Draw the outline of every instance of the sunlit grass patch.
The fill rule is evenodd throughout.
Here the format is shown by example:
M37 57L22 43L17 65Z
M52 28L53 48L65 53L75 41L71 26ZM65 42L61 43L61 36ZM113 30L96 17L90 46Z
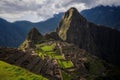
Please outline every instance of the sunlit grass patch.
M40 48L44 51L52 51L54 49L55 45L56 44L51 44L53 45L47 45Z
M37 75L26 70L22 68L12 65L9 64L2 61L0 61L0 80L47 80L47 79L39 75Z
M54 58L57 59L63 59L63 56L59 55L55 55Z
M58 65L59 63L60 67L65 68L69 68L73 67L73 63L70 61L68 61L58 60Z
M63 80L71 80L73 78L71 77L73 76L69 75L63 71L62 72Z

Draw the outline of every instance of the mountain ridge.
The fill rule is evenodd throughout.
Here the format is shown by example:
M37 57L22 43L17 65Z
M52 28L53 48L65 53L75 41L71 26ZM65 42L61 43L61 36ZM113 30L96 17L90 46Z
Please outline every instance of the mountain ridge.
M0 46L7 47L17 47L24 41L26 36L27 36L28 31L34 27L35 27L43 34L48 33L46 32L50 32L54 30L55 30L57 23L61 17L62 15L62 13L54 15L56 17L52 18L51 18L43 22L33 23L32 23L28 21L19 21L12 23L7 21L3 19L0 19L0 34L4 34L0 36ZM44 26L44 27L42 26L43 24ZM9 36L10 35L12 36Z
M43 76L50 80L116 80L114 79L118 80L120 79L119 74L120 76L119 59L119 42L120 32L116 30L109 28L104 27L106 26L99 26L89 22L81 15L80 16L79 12L74 8L67 10L62 18L57 29L56 28L56 32L47 33L46 35L42 35L36 28L31 29L28 34L26 39L21 46L17 49L4 48L0 48L0 60L7 62L13 65L17 65L22 67L30 71ZM32 47L31 45L32 42Z
M12 23L5 20L4 19L4 23L1 21L3 21L1 18L0 31L1 29L0 33L1 32L0 34L2 34L4 35L1 35L0 40L0 46L9 47L18 47L22 42L23 41L24 41L26 36L27 36L28 31L34 27L36 27L41 33L42 34L53 31L53 29L54 31L57 25L58 27L58 21L59 23L61 16L64 14L62 13L54 15L54 17L47 20L43 22L37 23L32 23L28 21L19 21ZM101 25L99 24L103 25L103 24L107 26L109 25L111 28L111 26L113 26L112 28L118 29L119 31L119 17L118 13L120 13L119 10L118 10L116 8L116 7L104 6L98 6L96 9L96 7L91 9L80 12L85 18L87 18L88 21L95 23ZM112 16L114 15L113 14L116 15L115 17L112 17L112 20L111 17ZM98 16L98 12L101 11L102 13L101 12ZM110 9L111 10L112 8L113 12L111 13ZM107 13L106 15L102 12L104 12ZM110 21L113 21L109 23L111 24L108 23L108 21ZM118 25L117 27L114 25ZM118 18L116 18L117 15L118 17ZM117 8L119 9L119 8L118 6ZM108 15L108 14L109 13L111 14ZM101 17L99 16L100 14L101 16ZM92 15L91 13L92 10ZM116 12L116 10L118 11ZM94 12L94 16L93 14ZM90 15L87 15L88 14ZM94 20L95 19L97 20ZM10 35L12 36L9 36Z
M81 14L85 17L86 17L87 20L91 22L95 23L99 25L104 25L108 27L114 28L119 30L120 26L120 14L119 16L120 10L120 6L101 6L103 5L95 7L94 8L88 9L81 11Z
M67 42L73 43L78 46L80 47L78 48L84 49L93 54L105 59L106 61L107 59L107 61L120 66L119 58L120 56L119 54L120 50L119 51L120 45L119 47L120 43L120 32L115 29L112 29L104 26L96 25L87 21L84 17L83 18L81 14L79 14L78 10L77 13L75 8L73 11L76 11L72 13L76 13L76 15L71 16L69 15L73 14L68 12L72 10L70 8L67 12L65 12L64 16L60 22L60 23L57 30L58 35L62 38L61 39ZM113 54L114 56L114 57L112 56ZM119 61L118 62L118 63L115 62ZM69 14L66 14L67 13ZM107 54L108 53L110 54Z

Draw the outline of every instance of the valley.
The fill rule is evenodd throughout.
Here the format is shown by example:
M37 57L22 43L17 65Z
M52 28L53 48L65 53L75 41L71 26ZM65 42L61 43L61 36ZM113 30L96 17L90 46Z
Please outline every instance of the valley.
M5 71L6 73L0 75L0 78L5 80L6 78L11 80L120 80L120 60L119 62L120 54L119 56L120 50L120 33L118 30L110 28L103 26L97 25L88 21L80 14L76 8L72 7L64 13L63 17L60 21L58 26L55 31L48 33L44 35L36 28L35 27L30 30L27 35L27 36L23 42L18 48L14 48L0 47L0 67L0 71L3 72ZM8 76L4 79L4 77L1 78L1 76Z

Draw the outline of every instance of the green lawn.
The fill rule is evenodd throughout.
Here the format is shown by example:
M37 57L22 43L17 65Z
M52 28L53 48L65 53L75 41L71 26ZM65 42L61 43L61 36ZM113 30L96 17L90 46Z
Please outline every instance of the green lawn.
M40 57L44 57L46 55L50 57L51 58L56 59L59 65L59 67L64 68L64 69L74 67L73 63L71 62L73 61L69 61L65 59L64 55L59 52L60 51L59 48L55 48L55 44L54 43L50 45L43 44L39 44L37 45L37 49L36 50L38 51L36 51L39 55ZM63 71L62 70L63 79L66 80L71 80L72 77Z
M53 45L44 46L40 48L44 51L52 51L54 49L55 45L56 44L51 44Z
M55 45L56 44L47 45L39 44L37 45L38 51L36 51L39 55L39 56L43 58L45 55L49 56L49 57L57 60L60 67L63 68L68 68L73 67L73 63L70 61L66 61L63 55L59 54L54 51Z
M61 55L55 55L54 58L58 60L60 59L64 59L65 58Z
M34 74L22 68L15 66L9 64L2 61L0 61L0 80L49 80L39 75Z
M71 61L68 61L58 60L58 65L59 63L60 67L65 68L69 68L73 67L73 65Z
M63 71L62 72L63 80L71 80L72 78L73 77L69 75Z

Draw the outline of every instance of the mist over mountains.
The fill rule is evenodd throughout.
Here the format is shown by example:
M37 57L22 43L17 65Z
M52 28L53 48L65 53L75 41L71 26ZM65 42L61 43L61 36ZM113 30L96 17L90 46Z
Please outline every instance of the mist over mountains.
M27 21L17 21L13 23L8 22L5 20L1 18L0 19L0 35L1 33L0 40L0 46L14 47L18 47L22 42L25 39L26 35L31 28L36 27L42 34L46 34L45 33L53 31L58 26L58 22L59 22L63 14L64 13L61 13L54 15L54 17L49 19L48 20L36 23L34 23ZM116 7L112 6L113 7L107 6L100 6L90 9L82 11L81 14L86 18L87 18L88 21L93 22L97 24L99 24L111 27L119 30L120 28L120 7Z
M40 78L37 78L39 80L42 78L45 78L49 80L120 80L120 60L119 62L120 56L120 31L105 26L97 25L88 21L85 17L82 16L76 8L72 7L70 9L66 11L60 20L59 24L55 31L54 30L49 33L49 32L44 35L38 30L35 27L30 30L25 39L22 43L18 48L8 48L0 47L0 61L11 64L11 68L14 65L18 66L38 75L39 75ZM18 73L23 73L13 67L14 72L18 72L16 73L18 74L14 76L20 76ZM18 77L19 79L23 79L27 80L25 75L25 77ZM3 64L2 67L9 70L4 64ZM0 69L0 72L2 72L2 69ZM7 72L6 74L2 74L4 75L8 74ZM10 77L12 76L14 75L10 75ZM36 79L36 78L35 76L34 79ZM11 77L14 78L16 77Z

